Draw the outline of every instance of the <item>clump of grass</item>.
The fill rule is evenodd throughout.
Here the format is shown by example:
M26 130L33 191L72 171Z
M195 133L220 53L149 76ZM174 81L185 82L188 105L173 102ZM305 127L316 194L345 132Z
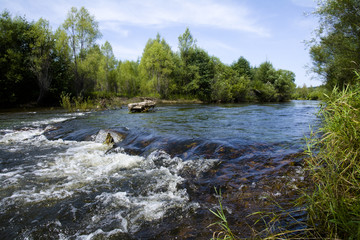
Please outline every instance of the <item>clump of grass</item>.
M83 96L73 97L71 99L71 95L67 93L62 93L60 97L60 105L65 109L71 112L78 111L85 111L96 108L96 106L92 100L88 97L88 98L81 97Z
M310 175L315 183L314 190L311 194L305 195L308 205L309 223L325 238L360 239L360 86L351 87L340 91L336 89L328 96L320 111L320 115L322 118L322 126L316 134L308 140L308 149L309 157L306 162Z
M217 196L219 204L219 208L214 211L210 209L210 212L215 215L218 219L218 221L209 225L208 227L215 226L213 225L219 226L221 230L213 233L213 238L210 239L213 240L231 240L240 239L234 235L229 226L227 219L225 215L224 210L222 203L222 199L221 190L220 188L219 193L215 187L215 192Z
M257 212L253 213L248 216L257 216L258 218L255 222L253 228L252 226L253 235L252 239L264 239L268 240L279 239L322 239L314 230L314 229L309 227L307 223L302 219L298 220L298 214L302 215L304 211L303 207L299 207L291 210L287 209L283 209L277 202L273 200L274 206L277 206L277 210L266 212ZM257 231L254 226L260 223L262 227L261 231Z
M70 94L66 93L63 92L60 97L60 106L69 111L72 111L72 106Z

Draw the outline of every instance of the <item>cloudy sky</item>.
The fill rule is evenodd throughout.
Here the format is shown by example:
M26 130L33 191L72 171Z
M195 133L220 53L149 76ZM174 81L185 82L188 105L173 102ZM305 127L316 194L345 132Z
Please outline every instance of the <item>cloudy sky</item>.
M313 30L317 27L318 20L307 14L313 11L316 5L312 0L159 0L58 0L0 0L0 11L7 9L13 15L25 16L28 21L37 20L41 17L48 20L54 30L63 23L70 8L74 6L78 8L85 6L98 22L103 36L99 43L110 41L115 55L119 60L137 60L141 55L146 43L149 38L155 38L158 32L168 42L174 51L178 51L178 38L188 26L198 46L204 49L211 55L218 57L223 63L230 64L235 61L241 56L245 57L254 67L267 60L271 62L276 69L285 69L293 71L296 75L296 84L301 86L305 83L308 87L320 85L321 81L308 74L308 70L306 66L311 64L309 52L303 41L311 39Z

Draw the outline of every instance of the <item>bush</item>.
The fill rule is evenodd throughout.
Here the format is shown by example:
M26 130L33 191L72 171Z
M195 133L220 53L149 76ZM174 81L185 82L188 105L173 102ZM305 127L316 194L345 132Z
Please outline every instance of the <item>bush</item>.
M90 98L91 97L85 98L81 97L83 96L73 97L71 99L71 95L63 92L60 97L60 105L65 109L68 111L72 112L76 110L84 111L97 108L96 107L96 105L94 103Z

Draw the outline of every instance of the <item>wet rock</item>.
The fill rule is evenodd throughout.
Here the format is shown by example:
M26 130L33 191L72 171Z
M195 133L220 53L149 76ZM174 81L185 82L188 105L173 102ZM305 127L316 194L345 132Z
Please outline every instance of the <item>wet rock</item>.
M154 101L146 100L147 101L136 103L132 103L128 104L128 108L130 112L134 113L135 112L147 112L154 109L156 104Z
M111 130L100 130L95 137L95 142L101 143L112 144L120 142L123 140L123 137L121 133Z
M104 143L109 145L114 143L114 140L110 133L107 133L106 139L105 139Z

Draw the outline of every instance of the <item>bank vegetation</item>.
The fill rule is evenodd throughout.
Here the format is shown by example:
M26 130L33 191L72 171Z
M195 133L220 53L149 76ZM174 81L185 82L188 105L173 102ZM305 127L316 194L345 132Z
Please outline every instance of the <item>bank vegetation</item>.
M62 25L58 29L53 30L50 23L43 18L35 22L29 22L25 17L13 16L6 10L1 13L0 22L0 58L0 107L12 106L32 102L38 105L57 104L67 96L75 100L84 99L84 105L95 99L108 99L120 97L149 97L167 100L192 100L196 99L203 102L241 102L258 101L262 102L283 101L289 100L294 92L295 86L295 74L288 70L275 68L268 60L257 66L253 66L243 56L229 65L222 63L219 58L209 55L207 51L196 44L196 40L187 27L178 39L178 51L174 52L169 44L159 34L147 41L142 54L137 61L125 60L119 61L114 55L111 44L107 41L103 44L97 44L102 36L96 18L84 7L79 9L72 7Z

